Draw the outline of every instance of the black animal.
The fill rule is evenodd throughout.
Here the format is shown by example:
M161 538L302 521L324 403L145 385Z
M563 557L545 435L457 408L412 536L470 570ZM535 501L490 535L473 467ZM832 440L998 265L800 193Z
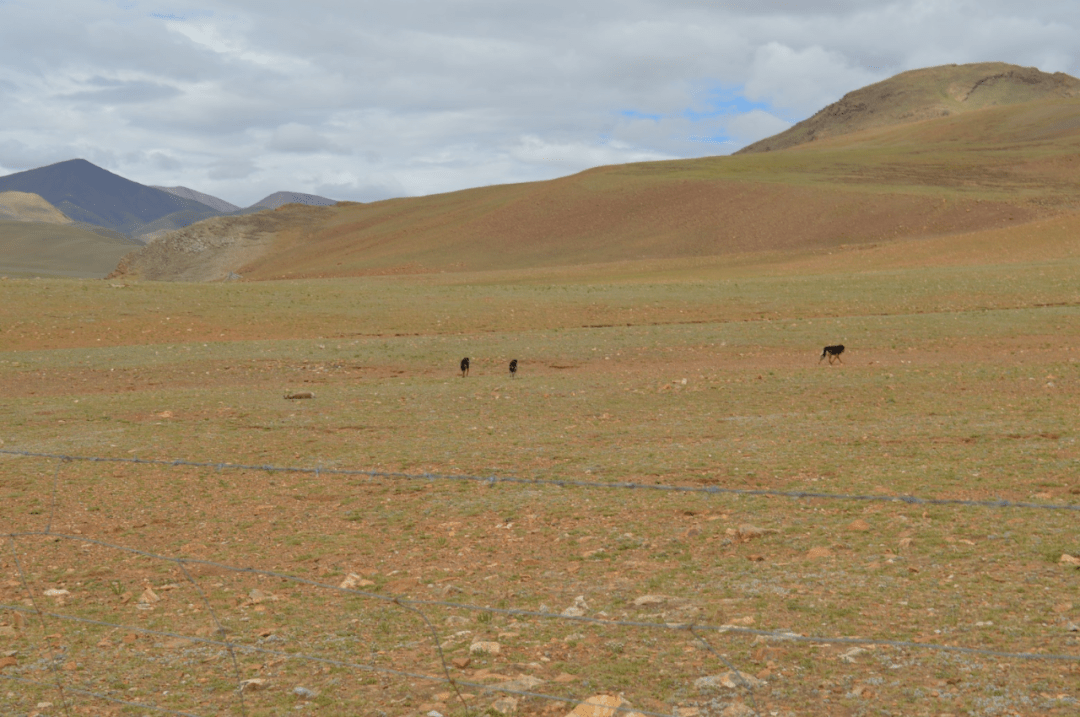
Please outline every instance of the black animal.
M510 362L509 366L509 370L512 378L514 378L516 375L518 364L517 358Z
M844 345L833 345L831 346L825 346L821 355L819 362L827 357L830 365L833 365L834 359L842 364L842 360L839 356L844 352L845 348Z
M460 369L462 373L462 377L466 377L468 374L470 366L469 358L466 357L461 360L460 365Z

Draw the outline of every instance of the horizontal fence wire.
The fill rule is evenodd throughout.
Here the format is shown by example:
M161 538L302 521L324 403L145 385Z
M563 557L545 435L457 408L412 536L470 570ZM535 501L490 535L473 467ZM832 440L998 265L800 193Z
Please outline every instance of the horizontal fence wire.
M402 678L449 684L467 709L469 708L458 687L569 704L590 704L585 700L503 688L451 677L438 632L422 609L436 607L509 616L654 630L685 631L731 669L750 698L750 710L760 717L751 685L734 666L705 639L701 632L750 636L760 639L836 645L865 645L1021 660L1044 660L1080 662L1080 655L1007 651L932 643L850 636L830 637L728 625L639 621L573 615L515 608L503 608L447 601L396 597L319 582L290 574L199 559L163 555L78 535L68 535L53 531L61 465L65 462L121 463L147 466L180 467L353 476L395 480L443 480L594 489L637 489L674 492L811 499L867 501L930 505L955 505L988 508L1080 510L1080 506L1006 501L977 501L906 496L863 495L633 483L424 473L418 474L385 471L295 467L195 461L83 456L0 449L0 455L57 460L46 530L2 533L10 542L14 554L16 540L43 537L89 544L177 565L198 590L221 636L227 633L195 578L187 571L189 566L205 566L234 573L268 577L391 604L420 616L430 632L444 674L440 676L301 653L291 653L222 639L218 640L41 610L31 594L32 607L0 604L0 609L34 615L42 619L63 620L187 640L228 650L232 658L238 708L243 716L247 714L236 653L255 653L395 676ZM125 706L187 717L200 715L127 700L66 685L56 669L57 685L1 674L6 680L59 690L65 713L70 714L65 693L90 697ZM628 707L602 706L617 712L633 712L651 717L670 717L662 713ZM19 566L23 586L29 592L25 575Z
M83 456L0 449L0 455L4 455L72 461L162 466L178 466L224 470L241 470L320 475L361 476L371 478L432 481L437 480L475 482L493 484L500 483L549 487L572 487L594 489L621 489L717 495L728 495L871 502L902 503L915 505L960 506L996 508L1033 509L1080 512L1080 504L1059 504L1020 502L1001 499L995 500L978 500L931 498L908 495L868 495L758 489L727 488L716 486L688 486L626 482L608 482L565 479L522 478L513 476L393 472L355 469L313 468L219 462Z

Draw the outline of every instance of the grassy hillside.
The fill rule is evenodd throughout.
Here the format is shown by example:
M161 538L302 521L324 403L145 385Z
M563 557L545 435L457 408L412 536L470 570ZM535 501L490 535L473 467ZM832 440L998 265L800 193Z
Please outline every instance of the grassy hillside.
M196 257L219 278L231 271L252 279L514 269L622 261L714 257L753 252L812 251L845 245L931 238L1011 227L1080 210L1080 98L1057 98L976 111L917 123L870 129L777 152L603 167L553 181L480 188L441 195L321 208L288 207L258 215L275 228L260 233L256 242L240 220L220 219L176 233L172 258L158 250L131 257L124 267L131 277L178 278L196 255L182 249L189 240L203 242L210 226L217 237L248 237L251 251L238 251L235 244L218 266L216 250L205 250Z
M13 221L0 219L0 273L7 275L57 276L87 278L102 278L112 270L123 256L142 244L119 235L105 235L79 227L37 222Z
M32 193L13 191L0 192L0 220L7 220L31 222L41 222L53 224L70 224L71 220L40 196Z

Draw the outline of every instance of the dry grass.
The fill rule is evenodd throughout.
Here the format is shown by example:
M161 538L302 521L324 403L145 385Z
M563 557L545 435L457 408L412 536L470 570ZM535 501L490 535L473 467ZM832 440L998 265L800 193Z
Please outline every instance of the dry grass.
M206 285L23 280L0 282L7 351L0 360L4 448L81 455L710 486L1076 504L1077 305L1076 256L1047 239L1054 262L1022 262L1023 246L1003 239L988 255L1012 264L982 264L960 241L948 266L930 266L932 252L902 268L888 247L720 263L630 263L547 271ZM375 593L498 607L562 610L584 595L591 615L659 622L728 623L821 636L859 636L999 649L1077 654L1076 572L1056 563L1061 553L1078 554L1075 513L685 494L162 466L74 463L6 456L0 462L0 512L9 530L55 532L166 555L251 567L336 585L350 572L372 581ZM111 705L69 691L73 687L198 714L238 714L236 680L260 676L269 686L244 696L248 715L284 714L298 707L324 714L465 714L445 685L387 671L441 674L426 622L398 605L306 584L200 566L187 576L176 565L88 542L20 537L1 560L0 602L21 605L30 597L53 612L131 626L117 629L48 618L0 637L0 650L18 652L3 674L41 681L45 687L0 683L17 714L58 712L53 666L77 709L103 715ZM735 666L768 681L754 693L761 714L1068 714L1076 710L1077 663L1011 660L881 647L841 660L849 646L771 641L730 633L707 637ZM473 639L498 640L504 652L451 670L456 678L486 685L521 672L547 681L535 691L571 698L621 691L638 708L670 714L674 706L714 716L748 696L739 690L699 691L693 681L729 669L685 631L588 625L426 606L448 658L464 658ZM237 673L222 647L139 633L138 628L211 638L210 607L238 645L371 666L373 671L240 650ZM822 344L847 344L843 367L817 365ZM530 698L518 706L522 714L563 714L566 706ZM466 686L469 707L482 712L498 696ZM663 606L636 608L632 600L648 593L671 597ZM776 530L752 541L738 539L743 523ZM59 607L42 592L62 586L73 594ZM468 380L456 376L457 361L468 354L474 367ZM285 401L285 390L312 390L315 400ZM162 601L137 605L147 584ZM521 361L517 380L505 370L511 357Z

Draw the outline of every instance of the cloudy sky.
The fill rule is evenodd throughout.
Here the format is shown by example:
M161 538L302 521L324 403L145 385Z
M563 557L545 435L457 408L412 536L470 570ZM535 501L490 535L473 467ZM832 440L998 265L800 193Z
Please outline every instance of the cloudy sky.
M1073 0L828 0L546 0L537 3L512 0L159 0L0 0L0 175L79 157L145 184L184 185L245 206L278 189L363 201L562 176L599 164L723 154L784 129L852 90L907 69L943 64L998 60L1080 76L1080 4Z

